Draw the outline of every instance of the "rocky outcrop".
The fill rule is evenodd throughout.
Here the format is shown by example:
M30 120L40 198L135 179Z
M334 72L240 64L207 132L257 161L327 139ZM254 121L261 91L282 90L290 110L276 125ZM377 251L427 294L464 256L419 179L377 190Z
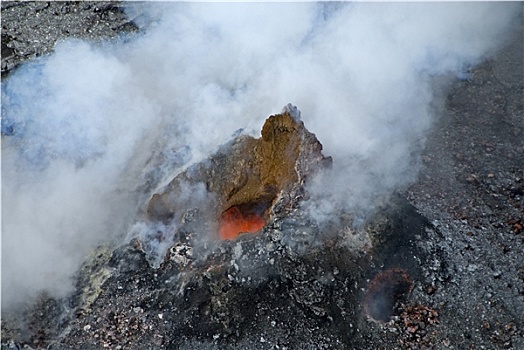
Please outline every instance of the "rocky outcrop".
M296 108L288 104L281 114L273 115L266 120L261 132L261 137L257 139L246 135L241 135L221 148L218 152L207 160L192 167L174 177L170 183L151 197L145 209L147 220L168 222L172 220L180 220L191 206L204 206L179 195L189 187L204 183L207 193L204 213L207 220L219 223L218 231L221 238L226 239L234 238L238 233L255 232L261 229L271 216L273 205L290 197L281 194L300 190L307 179L331 163L331 158L322 156L322 146L314 134L308 131L300 119L300 113Z

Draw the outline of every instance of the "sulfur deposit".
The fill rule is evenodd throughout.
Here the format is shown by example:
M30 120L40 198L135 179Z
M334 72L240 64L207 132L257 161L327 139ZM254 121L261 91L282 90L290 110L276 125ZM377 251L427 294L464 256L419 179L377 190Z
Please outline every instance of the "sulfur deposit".
M219 223L219 236L223 239L235 238L240 233L255 232L261 229L270 217L273 206L280 200L285 201L283 194L298 190L308 178L330 163L332 158L322 156L322 146L314 134L308 131L300 119L300 114L295 106L287 105L281 114L272 115L266 121L262 129L260 138L243 135L237 137L204 162L197 164L174 177L170 183L152 196L147 205L146 213L149 220L166 222L176 220L188 210L188 202L179 200L178 194L184 191L184 187L199 183L204 184L207 191L211 193L211 203L206 203L208 218Z

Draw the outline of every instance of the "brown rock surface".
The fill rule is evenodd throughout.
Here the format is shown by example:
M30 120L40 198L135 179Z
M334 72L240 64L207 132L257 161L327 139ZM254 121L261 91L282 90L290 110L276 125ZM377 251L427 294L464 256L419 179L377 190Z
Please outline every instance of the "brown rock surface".
M277 202L281 193L288 193L298 185L303 184L307 178L331 162L331 157L325 158L321 152L322 146L314 134L306 129L296 108L288 105L281 114L273 115L267 119L261 131L262 137L257 139L242 134L223 147L207 161L197 164L174 177L170 183L152 196L146 207L147 218L152 221L169 221L178 217L189 209L187 200L181 201L177 194L183 192L184 187L192 184L203 183L211 195L212 204L205 206L211 210L210 217L215 220L233 215L223 215L232 210L238 212L236 216L262 218L265 222L269 218L272 206ZM250 228L243 231L254 232Z

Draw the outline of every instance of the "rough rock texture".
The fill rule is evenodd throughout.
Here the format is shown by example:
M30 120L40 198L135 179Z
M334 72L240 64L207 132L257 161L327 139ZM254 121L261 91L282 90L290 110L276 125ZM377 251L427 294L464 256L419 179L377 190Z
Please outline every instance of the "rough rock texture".
M222 245L204 260L182 260L180 256L188 253L173 248L158 270L151 269L138 243L127 245L113 252L107 266L114 272L105 282L98 298L69 324L70 330L53 348L62 349L75 348L81 345L85 348L115 347L119 345L125 348L249 348L262 349L274 347L295 348L306 346L313 348L347 348L366 344L357 330L368 323L360 310L361 289L366 288L366 277L372 273L372 263L368 255L355 252L335 241L331 248L325 245L309 250L307 254L299 254L288 242L293 234L301 235L304 223L287 217L281 222L272 222L259 235L248 235ZM401 264L403 259L399 257L394 266ZM397 231L398 236L409 232ZM413 229L421 230L423 225Z
M306 130L296 107L287 105L282 114L270 116L265 123L261 131L262 137L257 139L246 135L240 135L207 160L194 166L177 176L158 193L153 194L146 207L147 218L151 221L170 221L178 214L178 220L195 204L185 198L180 201L180 193L184 192L186 187L202 183L211 195L206 202L206 206L212 212L209 219L218 223L219 216L235 208L242 213L252 212L267 221L274 204L280 199L280 207L290 204L285 202L290 193L298 191L298 187L304 184L307 176L312 176L324 166L330 164L331 158L326 158L321 154L322 146L313 134Z
M39 348L62 349L82 348L147 349L397 349L524 349L524 307L524 223L524 117L523 24L521 20L510 43L490 60L475 68L469 80L456 81L449 92L439 121L429 136L419 179L406 193L400 194L358 233L349 229L350 219L341 218L338 229L316 226L291 205L281 217L278 204L273 207L274 214L261 233L223 242L206 256L196 259L188 238L172 247L158 269L151 269L140 242L134 241L115 250L101 248L89 258L78 275L77 292L69 300L57 300L44 296L26 312L23 327L2 319L1 349ZM44 22L59 19L53 27L61 38L72 30L90 30L96 21L66 21L67 15L76 14L85 19L103 17L110 9L95 11L96 6L84 10L85 3L2 3L2 73L29 56L4 54L9 42L18 41L36 49L42 45L51 49L53 40L33 26L40 16ZM386 324L369 321L363 310L378 310L377 318L384 314L377 305L394 305L392 320ZM384 300L376 299L376 290L389 291ZM46 12L66 4L70 12ZM331 232L330 239L319 241L314 238ZM193 218L190 210L183 220L189 224ZM412 288L402 277L404 273L410 277ZM396 295L406 288L412 291L405 295ZM397 283L388 289L389 279Z
M35 2L17 1L1 1L2 17L1 50L1 73L3 77L22 62L29 59L52 52L54 45L60 40L66 38L83 38L97 41L117 36L127 32L135 32L137 28L123 13L119 3L114 1L97 2L87 1L39 1Z
M469 80L455 82L447 96L445 110L428 140L427 148L423 155L423 167L418 182L408 190L408 198L432 223L436 229L427 242L421 242L435 259L427 264L427 275L438 288L428 299L439 309L440 318L447 320L442 342L451 346L469 348L488 348L517 349L524 348L524 234L522 223L524 219L524 59L523 22L521 17L509 44L494 57L475 68Z

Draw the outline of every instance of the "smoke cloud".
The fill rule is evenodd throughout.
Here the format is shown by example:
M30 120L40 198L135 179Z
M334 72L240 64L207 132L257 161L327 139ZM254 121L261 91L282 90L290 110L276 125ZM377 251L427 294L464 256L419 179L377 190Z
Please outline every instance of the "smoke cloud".
M266 116L279 112L289 101L299 107L306 126L324 144L324 154L334 156L333 171L312 185L311 214L321 220L339 208L364 214L371 212L382 198L413 181L417 172L417 155L424 145L424 136L434 118L435 91L432 82L435 76L464 76L468 68L482 61L503 43L508 26L519 11L519 3L299 3L246 4L130 3L129 14L142 28L141 34L101 45L71 39L58 44L53 54L24 64L2 84L2 307L11 307L45 289L56 296L66 295L72 288L72 276L82 260L97 243L122 240L134 224L137 209L155 187L164 184L177 171L210 155L238 129L257 136Z

